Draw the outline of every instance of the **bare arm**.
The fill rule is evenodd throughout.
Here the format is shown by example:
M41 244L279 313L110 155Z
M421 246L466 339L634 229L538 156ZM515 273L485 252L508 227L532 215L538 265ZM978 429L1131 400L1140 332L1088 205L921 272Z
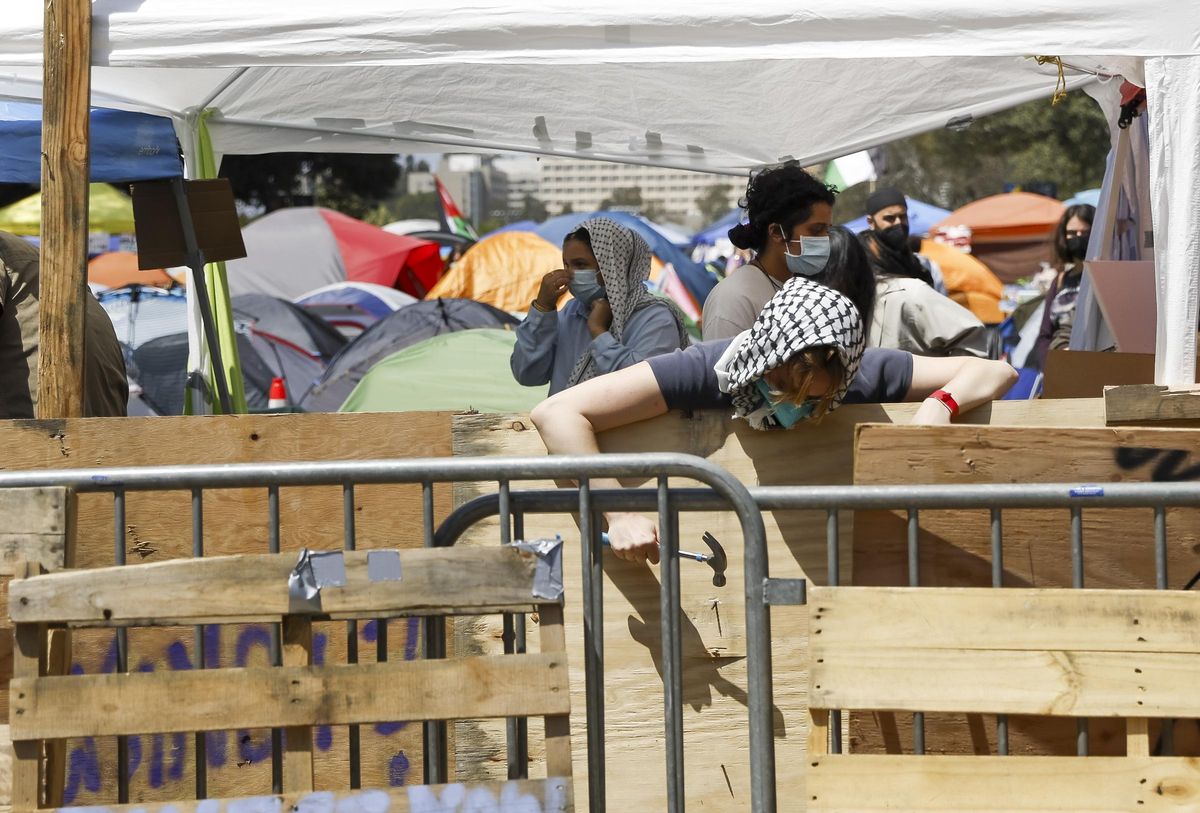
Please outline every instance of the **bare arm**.
M914 424L949 424L950 413L941 402L927 397L934 391L940 389L949 393L959 405L961 413L1002 396L1017 379L1017 372L1005 362L968 357L952 357L940 358L913 356L913 374L906 401L924 401L913 420Z
M535 407L530 417L538 430L549 453L586 455L599 453L596 434L663 414L668 410L657 381L648 364L641 362L625 369L594 378L560 392ZM612 550L618 557L634 561L658 562L657 531L653 522L636 513L606 513ZM621 488L620 483L614 479L601 478L590 481L594 488Z

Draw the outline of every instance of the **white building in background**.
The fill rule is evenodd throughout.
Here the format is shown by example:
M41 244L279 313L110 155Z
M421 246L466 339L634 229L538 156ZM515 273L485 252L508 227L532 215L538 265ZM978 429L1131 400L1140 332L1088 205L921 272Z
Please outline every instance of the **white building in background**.
M540 187L541 179L538 159L528 156L496 157L491 162L492 177L491 196L493 210L505 209L511 212L520 212L524 207L527 194L540 199Z
M568 206L575 212L593 211L618 188L639 188L644 204L656 203L667 212L666 219L693 228L703 227L705 219L695 201L716 185L728 186L727 203L731 209L745 190L745 178L604 162L551 158L543 158L537 162L540 169L540 189L536 195L555 215Z

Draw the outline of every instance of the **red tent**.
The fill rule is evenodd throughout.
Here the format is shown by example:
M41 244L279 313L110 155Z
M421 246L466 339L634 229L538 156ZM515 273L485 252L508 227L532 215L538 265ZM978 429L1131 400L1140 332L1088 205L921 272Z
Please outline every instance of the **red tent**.
M292 299L329 284L348 281L367 282L401 290L420 298L436 283L443 269L439 246L434 242L388 232L380 228L328 209L312 207L299 207L274 211L243 228L247 257L228 263L229 284L232 294L261 293Z

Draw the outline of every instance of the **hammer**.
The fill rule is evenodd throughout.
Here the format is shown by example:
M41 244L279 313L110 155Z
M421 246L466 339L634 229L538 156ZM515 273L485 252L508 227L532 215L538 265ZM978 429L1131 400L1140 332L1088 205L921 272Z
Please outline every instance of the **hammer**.
M722 587L726 585L726 578L725 574L728 564L726 553L717 539L710 532L705 532L701 540L709 547L711 554L699 553L681 550L677 551L680 558L707 564L712 568L713 572L712 584L716 587ZM610 544L607 532L601 534L602 542L606 547Z

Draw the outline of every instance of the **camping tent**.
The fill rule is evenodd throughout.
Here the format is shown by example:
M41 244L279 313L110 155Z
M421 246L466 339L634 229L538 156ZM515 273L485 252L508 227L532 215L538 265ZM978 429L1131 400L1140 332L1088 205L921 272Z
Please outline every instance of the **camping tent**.
M187 324L187 304L184 292L180 289L168 291L153 287L132 286L102 292L96 297L109 316L118 339L122 344L132 349L161 336L185 331Z
M302 407L309 411L336 411L358 383L374 365L396 351L438 335L476 328L512 328L518 323L515 318L506 313L479 302L463 299L436 299L412 304L379 321L351 343L333 360L324 374L306 394L297 394ZM506 357L503 368L507 375L509 369Z
M906 198L908 207L909 223L909 231L911 235L922 236L929 233L934 224L952 213L948 210L911 198ZM844 224L844 227L856 233L863 231L867 228L866 214L860 217Z
M319 316L346 335L352 337L364 331L376 322L402 307L418 301L415 297L400 291L373 283L357 282L343 282L324 286L296 298L295 304Z
M473 329L433 337L392 354L374 366L354 389L340 410L346 412L472 411L499 413L526 413L547 396L547 387L524 387L512 378L508 363L515 341L515 332L494 329Z
M1029 54L1061 55L1068 90L1119 74L1146 87L1152 121L1149 148L1163 335L1164 382L1194 380L1200 186L1193 180L1200 168L1200 18L1189 3L1165 0L1134 4L1106 0L1080 8L1034 0L1011 0L1000 13L985 0L910 4L885 10L865 0L817 4L771 1L748 8L712 0L665 0L652 8L624 0L589 9L564 1L480 0L466 16L456 7L427 3L400 16L383 0L265 5L232 0L99 0L94 4L93 95L98 103L173 116L193 172L206 134L216 154L278 151L419 152L434 144L453 149L566 155L734 174L790 156L808 164L1051 95L1060 68L1028 59ZM0 22L0 96L36 98L41 94L43 4L16 0ZM804 105L784 103L807 76L821 79L806 85ZM739 115L713 115L712 111L755 111L753 128ZM554 103L575 96L587 87L587 104Z
M134 234L133 203L129 197L111 186L103 183L92 183L89 192L89 231L113 234ZM0 210L0 229L19 235L40 235L42 216L41 192L29 196Z
M118 288L128 285L137 285L170 288L175 284L175 280L162 269L139 270L137 255L131 252L117 251L98 255L89 261L87 274L89 283L107 288Z
M382 229L336 212L318 207L297 207L278 210L258 219L243 229L247 257L227 263L230 290L234 294L261 293L292 298L327 284L349 280L376 283L421 297L435 283L442 270L437 244L387 232Z
M989 324L999 324L1005 318L999 307L1003 296L1003 286L998 277L983 263L971 255L953 246L927 239L921 241L920 253L937 263L941 271L948 295L955 301L972 311L982 321Z
M986 264L1005 283L1038 273L1041 263L1053 262L1053 231L1065 208L1062 202L1046 196L1024 192L1014 192L986 197L972 202L948 214L933 226L933 231L964 226L970 230L970 244L972 253Z

